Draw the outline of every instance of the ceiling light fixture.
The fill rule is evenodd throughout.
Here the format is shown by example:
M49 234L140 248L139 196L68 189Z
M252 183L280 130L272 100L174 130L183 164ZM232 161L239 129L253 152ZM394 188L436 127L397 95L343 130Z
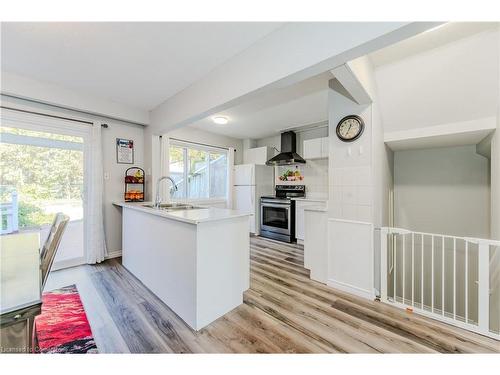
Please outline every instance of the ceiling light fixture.
M228 117L218 116L213 118L213 122L217 124L224 125L228 123Z

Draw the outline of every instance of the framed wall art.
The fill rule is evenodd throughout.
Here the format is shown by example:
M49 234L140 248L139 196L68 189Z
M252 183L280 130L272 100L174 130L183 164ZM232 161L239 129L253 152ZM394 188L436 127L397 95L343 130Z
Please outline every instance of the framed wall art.
M116 138L116 151L117 163L122 164L134 164L134 145L133 140L118 138Z

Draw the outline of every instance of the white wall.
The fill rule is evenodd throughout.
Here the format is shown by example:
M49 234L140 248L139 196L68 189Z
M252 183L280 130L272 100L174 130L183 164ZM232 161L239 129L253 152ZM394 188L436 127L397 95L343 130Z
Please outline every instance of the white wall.
M497 128L492 138L490 165L491 169L491 236L493 239L500 240L500 62L498 65L497 88L498 92L497 101ZM500 26L498 31L499 35L497 47L500 52ZM496 294L497 292L497 300L500 299L500 287L497 287Z
M484 238L490 238L490 207L489 164L487 159L477 154L474 145L466 146L418 150L398 151L394 153L394 188L395 226L417 231Z
M492 136L490 162L491 173L490 177L491 181L491 211L490 234L492 239L500 240L500 95L499 93L497 105L497 128ZM498 333L500 325L500 277L493 277L491 288L492 289L490 302L492 307L490 312L494 318L490 328L495 329ZM492 261L492 267L500 268L500 249L497 248L496 253ZM498 91L500 94L500 64L498 64ZM498 39L498 48L500 51L500 36ZM500 35L500 26L499 33Z
M490 169L491 173L490 177L491 185L490 187L491 191L491 209L490 234L492 239L500 240L500 110L499 108L498 125L496 130L493 134L491 141L491 148Z
M109 179L104 181L104 194L103 198L104 212L104 223L108 252L112 255L122 249L122 221L121 208L112 205L113 201L124 201L124 176L126 169L132 166L136 166L144 168L144 127L140 125L129 124L111 120L106 121L109 127L102 130L103 164L103 172L109 175ZM132 139L134 142L134 165L122 164L116 163L116 138ZM146 178L146 186L150 185L151 181Z
M499 91L498 85L499 69L499 33L496 28L399 60L379 67L374 72L379 91L379 98L386 131L398 131L496 116Z

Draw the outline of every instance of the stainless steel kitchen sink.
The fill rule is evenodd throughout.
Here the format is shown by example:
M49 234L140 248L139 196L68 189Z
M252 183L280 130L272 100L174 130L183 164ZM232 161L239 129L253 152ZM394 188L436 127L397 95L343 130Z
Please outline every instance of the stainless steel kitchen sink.
M160 206L156 208L154 204L147 204L143 205L144 207L163 210L170 211L190 210L197 209L205 209L205 207L200 207L194 206L190 204L178 203L167 203L163 204L160 204Z
M175 207L167 208L167 210L177 211L184 210L191 210L204 209L208 209L205 207L201 207L188 205L188 206L179 207Z

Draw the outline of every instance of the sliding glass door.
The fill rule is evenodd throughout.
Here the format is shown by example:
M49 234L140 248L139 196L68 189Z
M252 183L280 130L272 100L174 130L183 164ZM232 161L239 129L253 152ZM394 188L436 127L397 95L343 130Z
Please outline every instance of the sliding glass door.
M61 268L84 263L85 259L84 239L86 159L89 126L57 120L41 119L35 115L27 121L18 121L2 115L2 122L0 128L0 167L1 171L0 194L2 213L2 235L22 234L28 232L39 231L42 244L47 236L55 213L62 212L69 216L70 220L55 259L54 268Z

